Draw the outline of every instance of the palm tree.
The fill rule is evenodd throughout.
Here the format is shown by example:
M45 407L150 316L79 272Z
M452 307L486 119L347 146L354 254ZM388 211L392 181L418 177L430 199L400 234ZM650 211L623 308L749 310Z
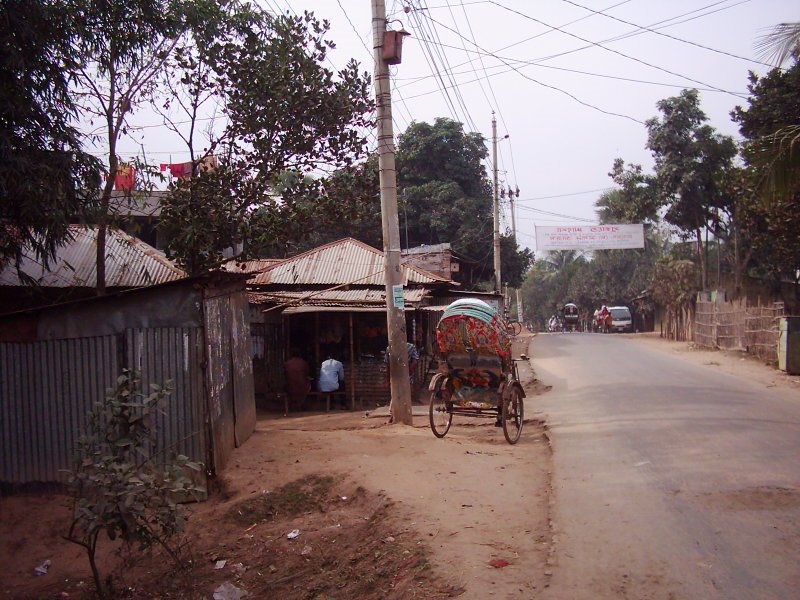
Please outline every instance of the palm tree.
M558 273L562 271L569 265L580 261L585 261L584 256L582 251L573 249L565 250L550 251L541 259L545 267L550 271L554 273Z
M800 22L792 22L788 23L780 23L767 33L758 38L755 47L759 57L772 63L779 67L791 57L795 59L800 58Z

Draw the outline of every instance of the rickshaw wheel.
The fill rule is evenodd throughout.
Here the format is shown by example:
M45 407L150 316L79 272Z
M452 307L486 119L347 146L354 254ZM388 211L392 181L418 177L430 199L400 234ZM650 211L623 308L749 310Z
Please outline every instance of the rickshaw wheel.
M447 403L442 396L441 392L436 391L431 394L429 406L429 420L432 431L435 436L439 438L443 438L449 430L452 423L453 414L449 408Z
M523 399L518 389L514 386L509 397L503 401L501 416L503 432L508 443L514 444L519 440L522 430L524 417L523 404Z

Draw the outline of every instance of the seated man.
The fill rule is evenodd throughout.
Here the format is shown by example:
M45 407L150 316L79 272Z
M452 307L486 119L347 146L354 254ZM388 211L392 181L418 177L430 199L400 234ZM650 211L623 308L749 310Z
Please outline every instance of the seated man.
M320 392L327 393L338 391L343 388L344 382L344 371L342 363L334 358L332 354L329 354L328 358L321 363L318 382L318 388ZM346 399L340 401L342 409L347 409Z

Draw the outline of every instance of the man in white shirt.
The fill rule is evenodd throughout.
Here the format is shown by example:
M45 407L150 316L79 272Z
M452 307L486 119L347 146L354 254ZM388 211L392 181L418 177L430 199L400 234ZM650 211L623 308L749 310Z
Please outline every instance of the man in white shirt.
M333 392L339 390L342 386L345 380L344 375L343 364L330 355L327 359L321 363L318 382L318 388L320 392Z

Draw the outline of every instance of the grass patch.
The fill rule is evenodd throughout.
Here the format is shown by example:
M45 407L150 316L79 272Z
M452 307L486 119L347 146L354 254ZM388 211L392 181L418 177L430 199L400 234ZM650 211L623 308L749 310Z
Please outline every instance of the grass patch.
M228 516L237 523L245 525L265 520L285 519L311 511L320 511L324 506L324 501L335 481L333 476L309 475L288 483L282 487L267 494L245 500L234 505L228 512Z

